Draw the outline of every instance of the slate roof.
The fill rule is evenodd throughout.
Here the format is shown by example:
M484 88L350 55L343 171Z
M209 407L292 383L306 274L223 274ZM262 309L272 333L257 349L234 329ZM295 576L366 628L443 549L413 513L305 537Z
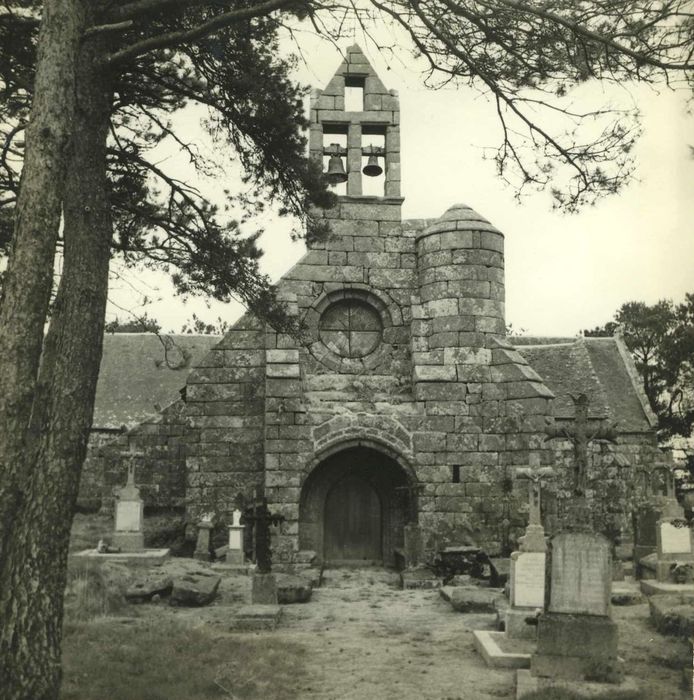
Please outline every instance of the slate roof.
M521 336L508 339L544 380L549 389L555 394L554 410L555 418L570 419L575 415L572 397L584 392L589 397L589 416L596 419L604 418L617 423L618 431L631 432L650 431L655 425L655 419L649 407L631 360L621 340L613 337L603 338L570 338L552 337L544 338Z
M178 399L189 372L219 340L220 336L202 335L156 335L149 333L117 333L105 335L103 354L96 394L93 429L131 427L154 415ZM166 350L163 343L169 344Z
M655 419L648 405L633 367L616 338L580 338L519 336L508 338L555 395L554 414L559 419L573 419L574 408L571 396L586 393L589 398L589 416L596 419L604 418L617 423L619 431L634 432L649 431L655 426ZM148 333L109 334L104 337L104 350L96 396L93 429L117 429L124 425L131 427L153 416L178 399L189 372L219 340L220 336L198 335L164 335L161 339L171 338L170 346L166 352L159 337Z

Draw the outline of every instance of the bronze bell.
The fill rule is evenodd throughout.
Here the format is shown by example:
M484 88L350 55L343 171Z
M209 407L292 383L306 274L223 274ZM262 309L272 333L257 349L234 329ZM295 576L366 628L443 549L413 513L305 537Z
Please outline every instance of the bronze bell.
M378 156L374 154L369 156L367 164L363 167L362 173L370 177L376 177L382 174L383 170L378 163Z
M345 171L341 155L334 154L330 156L327 173L326 174L328 180L331 185L336 185L347 181L348 177Z

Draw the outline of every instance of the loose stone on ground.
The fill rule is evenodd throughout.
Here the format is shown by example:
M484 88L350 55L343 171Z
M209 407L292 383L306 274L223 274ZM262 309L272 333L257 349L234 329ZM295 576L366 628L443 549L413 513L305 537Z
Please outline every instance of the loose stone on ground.
M172 592L170 601L171 605L190 606L204 606L211 602L215 597L221 581L221 577L211 573L187 574L174 579Z

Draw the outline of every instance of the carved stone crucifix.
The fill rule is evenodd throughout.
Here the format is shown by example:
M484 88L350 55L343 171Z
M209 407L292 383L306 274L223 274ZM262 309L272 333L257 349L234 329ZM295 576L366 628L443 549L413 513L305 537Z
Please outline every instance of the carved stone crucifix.
M270 513L268 506L266 497L258 496L252 505L250 510L244 517L245 522L252 524L254 533L255 547L255 555L258 573L271 573L271 543L270 526L279 524L285 520L284 516Z
M575 406L575 419L572 427L549 426L546 430L547 436L546 440L557 438L564 438L569 440L573 443L574 463L574 495L581 497L585 496L587 485L588 459L588 446L594 440L607 440L614 443L618 434L613 426L606 426L603 419L597 426L589 424L588 413L588 398L585 394L581 394L577 397L571 396Z
M550 467L530 468L532 467L520 467L515 470L515 474L517 478L528 479L529 525L542 525L541 518L541 493L543 481L554 477L554 469Z
M125 486L120 491L120 499L123 500L133 499L134 500L139 498L139 489L136 485L135 480L135 471L136 459L144 456L143 452L137 450L134 443L130 443L127 455L128 459L127 472L127 478Z

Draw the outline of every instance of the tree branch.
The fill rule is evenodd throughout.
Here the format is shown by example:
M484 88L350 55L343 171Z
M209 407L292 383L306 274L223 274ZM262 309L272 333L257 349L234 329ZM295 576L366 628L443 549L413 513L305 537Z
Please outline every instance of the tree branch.
M118 20L133 19L144 14L156 12L168 9L177 6L182 6L184 9L205 4L214 5L218 5L222 4L222 0L137 0L139 1L127 3L111 10L107 15L108 19Z
M91 26L86 29L83 35L83 39L86 39L98 34L103 33L127 30L133 27L134 23L132 20L121 21L123 22Z
M694 63L667 63L651 58L645 54L633 50L602 35L592 31L586 27L566 19L555 13L543 9L538 5L529 5L518 0L496 0L501 4L512 9L539 17L564 27L572 31L575 35L584 37L594 42L613 49L620 54L628 56L638 63L644 63L663 70L688 70L694 68Z
M156 49L166 48L189 42L214 33L234 23L260 16L267 15L276 10L295 4L295 0L269 0L256 6L223 13L189 30L174 32L162 35L150 37L116 52L105 58L103 64L109 67L125 62Z

